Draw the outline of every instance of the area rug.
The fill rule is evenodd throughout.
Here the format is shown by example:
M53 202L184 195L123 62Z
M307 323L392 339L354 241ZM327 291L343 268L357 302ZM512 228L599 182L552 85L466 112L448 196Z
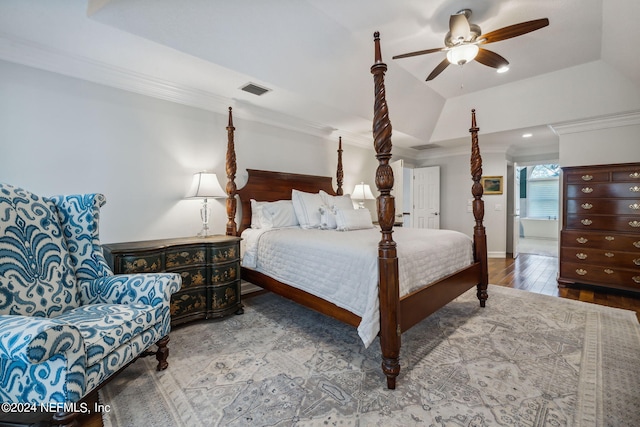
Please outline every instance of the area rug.
M245 313L218 321L204 321L175 328L171 335L169 369L156 373L152 358L137 360L103 389L99 398L111 410L104 414L104 427L173 426L474 426L640 426L640 326L633 312L490 285L487 308L480 308L473 289L402 335L401 370L396 390L387 390L385 378L381 371L379 341L365 349L355 329L274 295L265 293L245 300Z

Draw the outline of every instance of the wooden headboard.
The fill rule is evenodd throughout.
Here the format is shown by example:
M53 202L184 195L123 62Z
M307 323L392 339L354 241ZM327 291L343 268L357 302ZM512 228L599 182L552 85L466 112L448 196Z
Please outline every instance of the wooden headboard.
M226 207L228 220L226 228L226 235L239 236L245 229L251 227L251 207L250 200L265 201L290 200L292 189L307 192L316 193L322 190L332 195L343 195L343 188L342 141L341 136L338 142L336 180L337 190L333 190L331 177L248 169L248 181L242 189L238 190L235 183L237 165L236 162L234 136L235 127L233 125L232 110L229 106L229 116L227 129L228 139L226 162L227 182L226 191L228 195ZM240 198L242 213L240 224L238 228L235 221L236 211L236 195Z
M251 207L250 200L263 201L291 200L291 194L293 189L306 192L316 193L322 190L332 195L337 195L332 186L332 178L328 177L259 170L251 169L247 169L248 175L248 180L245 186L235 192L240 198L242 213L238 234L251 226Z

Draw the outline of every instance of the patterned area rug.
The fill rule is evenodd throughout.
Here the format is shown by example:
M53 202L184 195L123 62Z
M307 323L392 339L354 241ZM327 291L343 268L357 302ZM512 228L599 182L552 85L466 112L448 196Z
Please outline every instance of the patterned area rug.
M245 300L245 314L216 321L200 322L176 328L171 334L169 368L163 372L155 372L152 358L138 360L102 389L100 400L113 409L104 415L105 427L154 425L171 426L450 426L640 426L640 325L632 312L494 286L490 286L487 308L480 309L473 289L402 335L401 370L395 391L388 391L381 369L378 340L365 350L355 329L269 293Z

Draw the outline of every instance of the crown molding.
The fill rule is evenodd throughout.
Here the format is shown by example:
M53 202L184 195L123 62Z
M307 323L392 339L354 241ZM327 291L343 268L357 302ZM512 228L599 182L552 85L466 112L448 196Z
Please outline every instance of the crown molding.
M371 144L371 137L366 137L360 134L329 127L325 124L310 121L264 108L243 100L224 97L217 94L112 65L82 56L70 54L62 50L47 46L0 32L0 59L19 64L107 86L150 97L226 115L230 106L234 107L234 118L249 120L326 139L332 139L342 135L344 144L370 148Z
M571 122L567 122L550 125L551 129L558 135L562 135L575 133L588 132L605 129L618 127L640 125L640 112L635 111L618 114Z

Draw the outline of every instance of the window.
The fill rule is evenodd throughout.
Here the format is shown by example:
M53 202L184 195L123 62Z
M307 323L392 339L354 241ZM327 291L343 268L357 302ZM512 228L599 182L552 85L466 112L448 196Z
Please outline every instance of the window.
M557 219L559 214L559 177L560 169L558 164L544 164L534 166L531 170L528 182L528 217L532 218L549 219Z

